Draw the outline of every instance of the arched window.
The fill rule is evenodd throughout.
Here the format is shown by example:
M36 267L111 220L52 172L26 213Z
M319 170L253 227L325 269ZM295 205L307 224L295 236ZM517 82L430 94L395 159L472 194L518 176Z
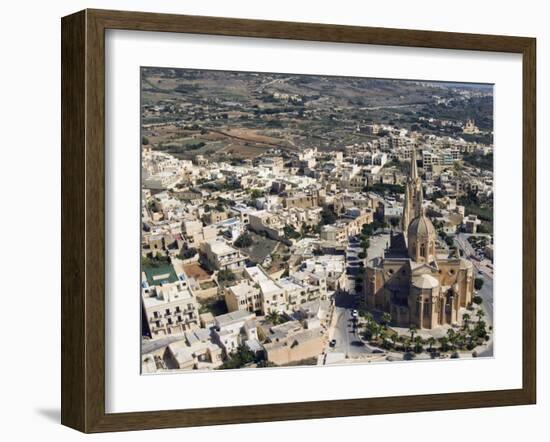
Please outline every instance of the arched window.
M424 243L423 242L420 246L420 256L425 257L426 257L426 247Z

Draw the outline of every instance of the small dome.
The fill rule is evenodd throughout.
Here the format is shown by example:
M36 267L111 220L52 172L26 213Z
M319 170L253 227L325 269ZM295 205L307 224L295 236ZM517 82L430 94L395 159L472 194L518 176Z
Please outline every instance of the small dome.
M407 238L409 243L415 243L417 239L424 238L432 238L435 240L436 236L436 232L434 227L432 223L428 217L423 214L414 219L409 225L407 234Z
M439 286L439 283L437 279L432 276L428 274L423 274L413 278L412 282L414 287L421 289L433 289Z
M416 262L430 263L436 260L436 252L435 248L436 238L437 237L435 229L430 219L423 214L413 219L413 220L409 225L407 236L407 243L409 257Z

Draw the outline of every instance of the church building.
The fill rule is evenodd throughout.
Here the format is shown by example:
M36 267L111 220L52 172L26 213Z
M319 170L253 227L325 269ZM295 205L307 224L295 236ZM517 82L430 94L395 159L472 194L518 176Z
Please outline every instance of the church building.
M473 266L471 262L457 256L450 256L448 250L437 250L437 233L431 221L426 215L423 206L423 196L422 181L418 174L415 150L412 154L410 173L405 186L404 206L400 232L391 232L389 245L382 258L375 258L367 265L365 274L363 300L369 310L380 310L390 314L394 325L404 327L414 325L419 329L430 329L446 324L459 323L459 309L465 307L472 301L474 281Z

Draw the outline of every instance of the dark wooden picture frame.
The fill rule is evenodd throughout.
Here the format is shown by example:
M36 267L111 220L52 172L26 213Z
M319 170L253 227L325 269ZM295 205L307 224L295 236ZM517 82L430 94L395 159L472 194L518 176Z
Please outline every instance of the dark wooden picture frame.
M62 424L86 432L99 432L300 419L530 404L536 401L536 92L536 40L532 38L299 23L98 10L85 10L62 18L62 341ZM105 161L105 34L106 29L154 31L281 39L385 45L410 47L521 53L523 60L523 351L522 357L523 383L519 389L293 403L109 414L105 411Z

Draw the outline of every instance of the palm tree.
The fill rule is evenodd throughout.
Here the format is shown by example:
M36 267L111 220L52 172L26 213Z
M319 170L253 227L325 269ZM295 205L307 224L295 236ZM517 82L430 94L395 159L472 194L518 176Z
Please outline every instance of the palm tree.
M417 331L417 328L415 324L411 324L409 328L410 338L412 342Z
M365 315L365 317L367 324L368 324L374 321L374 318L371 312L367 312Z
M457 334L454 329L448 329L447 332L447 342L451 343L451 346L454 348L456 342L457 336Z
M275 310L273 311L272 311L267 315L267 319L275 325L277 325L280 321L280 313Z
M446 351L448 351L448 338L444 336L438 339L441 345L441 350L445 352Z
M433 346L436 342L436 339L433 337L429 337L431 338L428 338L427 342L429 345L429 350L430 352L433 348Z
M373 339L376 340L379 336L381 331L381 327L373 321L371 324L371 330L373 335Z
M385 328L387 329L388 324L390 323L392 319L391 314L390 314L386 312L382 314L382 321L384 325Z
M384 345L388 336L388 334L386 330L385 329L381 329L379 333L379 336L382 341L382 345Z
M458 333L460 334L456 334L453 340L453 350L456 346L457 347L461 349L464 347L466 338L462 333Z
M478 309L476 313L477 319L478 317L478 322L485 316L485 312L481 309Z
M469 322L471 318L469 313L464 313L462 317L462 318L464 325L464 329L468 329Z
M423 349L423 345L422 347L423 341L423 340L421 336L417 335L414 339L415 347L415 352L420 353Z
M365 335L367 339L375 339L375 335L377 332L377 326L376 322L368 320L365 326Z

